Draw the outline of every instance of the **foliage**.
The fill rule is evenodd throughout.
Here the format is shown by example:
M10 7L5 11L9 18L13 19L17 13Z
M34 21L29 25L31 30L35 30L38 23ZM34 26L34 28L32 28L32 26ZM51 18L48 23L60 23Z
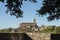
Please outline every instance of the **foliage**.
M23 4L23 0L5 0L0 0L3 4L5 1L7 2L6 3L5 7L7 7L7 9L6 13L8 13L8 12L12 15L16 16L16 18L23 17L22 13L23 15L23 11L21 9L21 5ZM34 0L28 0L30 1L34 2L34 3L38 1ZM26 0L24 0L24 1L28 1Z
M42 6L43 5L40 10L37 10L39 15L41 15L41 16L49 14L48 19L47 17L48 21L53 21L51 20L58 19L56 20L60 19L60 0L43 0Z
M46 33L60 33L60 26L57 26L53 29L55 30L51 30L54 28L52 26L48 26L48 27L42 30L41 32Z
M42 5L43 5L40 10L37 10L38 14L42 16L45 15L49 14L48 19L47 17L48 21L51 21L57 19L57 20L60 19L60 0L43 0ZM22 13L23 15L23 11L21 9L21 5L23 5L23 0L5 0L0 0L3 4L5 1L7 2L6 3L5 7L7 7L7 12L6 10L7 13L10 12L10 14L16 16L17 18L22 17L23 17ZM28 0L30 1L34 3L38 1L36 0ZM24 1L28 1L26 0L24 0Z
M12 28L7 28L9 29L4 29L0 30L0 32L11 32L12 30Z
M56 27L55 31L56 29L56 33L60 33L60 27Z
M48 33L53 31L52 28L53 27L49 27L44 29L40 32L47 33L48 31Z

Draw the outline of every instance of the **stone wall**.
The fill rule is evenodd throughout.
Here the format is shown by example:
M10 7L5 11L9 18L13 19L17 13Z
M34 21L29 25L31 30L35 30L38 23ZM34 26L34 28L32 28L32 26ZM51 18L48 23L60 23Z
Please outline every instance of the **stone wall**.
M51 35L50 33L27 33L27 35L29 35L32 39L33 40L50 40L51 38L50 39Z
M25 32L27 33L0 33L0 40L50 40L51 38L50 39L51 35L50 33L31 33Z
M25 33L0 33L0 40L33 40Z

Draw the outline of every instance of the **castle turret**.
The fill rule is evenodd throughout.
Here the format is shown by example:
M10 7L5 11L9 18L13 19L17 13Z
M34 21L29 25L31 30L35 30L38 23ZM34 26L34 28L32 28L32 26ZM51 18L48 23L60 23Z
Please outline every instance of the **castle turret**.
M36 23L36 19L34 17L34 23Z
M34 23L34 27L36 27L36 21L35 17L33 21Z

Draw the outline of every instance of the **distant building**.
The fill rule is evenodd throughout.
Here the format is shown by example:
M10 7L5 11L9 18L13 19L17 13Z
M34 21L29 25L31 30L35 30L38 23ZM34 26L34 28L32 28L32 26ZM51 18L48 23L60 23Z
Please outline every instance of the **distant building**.
M37 29L38 28L35 17L33 21L34 22L30 22L22 23L20 25L19 30L27 31L31 31Z

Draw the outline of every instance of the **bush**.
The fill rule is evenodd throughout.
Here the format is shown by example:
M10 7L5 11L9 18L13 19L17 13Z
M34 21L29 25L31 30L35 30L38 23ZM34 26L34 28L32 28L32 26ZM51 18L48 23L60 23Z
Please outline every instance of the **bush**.
M53 32L52 27L48 27L44 29L40 32L48 33L46 32L52 32L52 30Z
M11 32L12 30L12 28L7 28L9 29L4 29L0 30L0 32Z
M56 27L55 31L56 29L56 33L60 33L60 27Z

